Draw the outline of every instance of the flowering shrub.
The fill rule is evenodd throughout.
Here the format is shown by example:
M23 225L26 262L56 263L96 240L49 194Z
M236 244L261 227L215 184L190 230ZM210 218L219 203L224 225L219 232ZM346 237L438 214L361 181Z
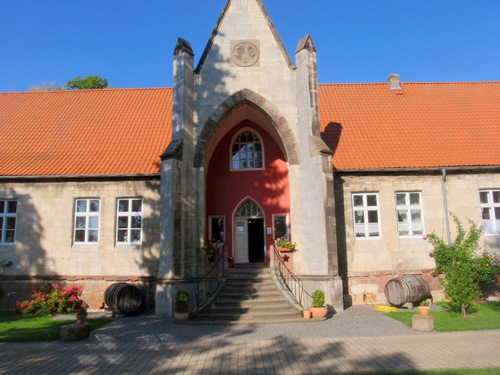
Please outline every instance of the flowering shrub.
M205 239L204 238L204 243L201 248L206 254L213 254L217 253L218 249L214 246L214 243L209 240Z
M470 220L470 228L467 232L460 221L455 215L451 215L457 227L457 237L450 246L433 232L425 238L434 246L428 253L435 259L436 265L433 271L434 276L441 274L445 277L439 281L444 291L446 298L450 300L451 305L461 310L462 316L466 315L467 309L471 307L474 301L487 298L500 290L498 279L500 272L500 258L491 254L483 247L478 244L483 229Z
M276 245L279 246L287 248L293 250L295 250L296 246L296 243L291 243L293 242L284 239L278 238L276 241Z
M31 288L33 293L28 299L16 301L16 309L19 313L32 315L57 314L73 313L76 308L81 306L82 302L79 298L83 290L73 287L63 289L56 284L52 284L50 285L44 285L38 288Z

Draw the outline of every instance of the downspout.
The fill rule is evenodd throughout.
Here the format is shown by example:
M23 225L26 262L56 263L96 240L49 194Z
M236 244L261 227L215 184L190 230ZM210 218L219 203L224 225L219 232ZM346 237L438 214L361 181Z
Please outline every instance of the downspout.
M443 195L444 211L446 223L446 229L447 235L448 245L451 246L451 241L450 228L448 211L447 198L446 188L445 184L446 180L446 169L442 168L442 189Z

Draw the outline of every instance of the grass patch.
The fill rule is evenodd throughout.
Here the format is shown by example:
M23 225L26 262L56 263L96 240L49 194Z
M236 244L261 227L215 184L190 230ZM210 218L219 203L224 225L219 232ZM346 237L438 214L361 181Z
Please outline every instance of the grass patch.
M434 327L435 331L445 332L454 331L484 330L491 329L500 329L500 301L492 301L485 304L475 304L469 313L470 317L462 318L460 312L451 310L445 311L431 311L430 313L434 318ZM412 325L412 316L419 313L418 311L400 311L385 313L390 317L400 321L410 326ZM437 304L444 307L449 308L449 304L445 302L438 302Z
M60 329L62 326L75 323L77 319L61 320L54 320L51 315L39 316L25 316L13 313L4 312L0 312L0 342L38 342L60 340ZM106 318L87 319L92 331L112 321L112 319Z
M500 372L500 368L488 368L484 369L471 369L449 370L435 370L409 371L399 372L401 371L393 372L379 372L363 373L359 375L368 374L372 375L376 374L406 375L498 375Z

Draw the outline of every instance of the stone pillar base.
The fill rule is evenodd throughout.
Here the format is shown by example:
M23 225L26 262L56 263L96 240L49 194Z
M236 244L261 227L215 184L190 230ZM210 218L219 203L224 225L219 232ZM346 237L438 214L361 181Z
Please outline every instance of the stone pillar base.
M90 326L87 322L83 324L74 324L62 326L60 332L60 340L64 342L69 341L77 341L89 338L90 334Z
M425 316L418 314L412 316L412 326L414 330L424 332L429 332L434 330L434 320L433 316Z

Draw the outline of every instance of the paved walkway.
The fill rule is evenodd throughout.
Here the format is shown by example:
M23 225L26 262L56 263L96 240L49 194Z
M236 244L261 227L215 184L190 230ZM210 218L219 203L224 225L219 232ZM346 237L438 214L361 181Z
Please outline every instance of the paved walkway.
M58 342L21 344L13 343L0 343L0 374L226 374L330 374L404 370L500 367L500 330L444 333L419 333L369 307L352 307L324 322L280 325L226 326L189 326L172 324L171 319L148 316L120 318L96 331L88 341L69 343Z

